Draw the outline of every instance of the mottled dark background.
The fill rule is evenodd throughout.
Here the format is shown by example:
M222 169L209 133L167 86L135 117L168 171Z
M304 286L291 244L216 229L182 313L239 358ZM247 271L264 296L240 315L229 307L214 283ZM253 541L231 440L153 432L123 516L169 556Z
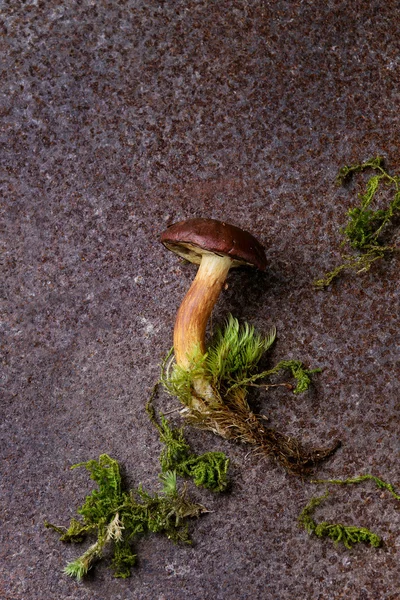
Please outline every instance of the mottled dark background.
M273 425L311 445L324 445L340 437L344 446L318 473L338 477L370 472L400 487L399 438L399 256L390 257L362 276L347 275L325 292L314 292L311 282L339 261L340 228L346 222L345 211L356 202L362 181L356 180L346 189L334 186L338 167L382 153L391 172L400 172L399 126L400 84L400 4L394 1L100 0L2 1L2 53L5 57L1 75L2 139L2 336L0 597L5 600L210 600L338 600L394 600L400 597L400 503L369 485L338 490L317 517L368 526L385 538L381 550L360 546L351 551L309 537L297 524L297 515L310 498L324 489L290 476L273 463L205 432L187 431L195 450L223 449L231 458L232 491L224 497L193 489L194 496L214 511L192 525L193 547L177 546L157 535L138 542L139 563L129 580L114 580L103 562L82 585L61 574L65 564L83 550L60 543L55 533L42 527L45 519L65 525L92 487L85 470L69 471L70 465L108 452L122 463L129 484L156 490L160 444L143 408L159 372L159 363L171 345L174 314L195 272L158 244L158 234L171 222L194 216L207 216L226 220L252 231L266 247L269 267L265 275L247 271L233 273L212 318L218 324L229 311L266 332L275 323L279 337L270 359L301 358L307 365L323 367L313 390L299 397L281 389L254 395L257 409L270 416ZM175 406L174 399L162 396L158 404L164 411ZM398 227L391 238L399 243Z

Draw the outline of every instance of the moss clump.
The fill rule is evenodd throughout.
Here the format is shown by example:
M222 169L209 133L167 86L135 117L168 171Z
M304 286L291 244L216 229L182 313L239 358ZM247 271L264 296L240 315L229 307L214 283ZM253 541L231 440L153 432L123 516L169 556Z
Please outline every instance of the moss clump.
M229 460L223 452L209 452L199 455L192 452L189 445L184 438L183 428L171 428L168 422L164 416L160 414L160 421L158 423L152 400L158 388L158 383L152 395L152 397L146 408L152 422L158 430L161 441L164 445L160 458L161 467L163 472L174 471L180 477L193 479L196 486L207 488L215 492L221 492L226 490L228 486L228 478L227 474L229 466Z
M349 221L343 232L344 238L342 245L356 252L355 254L342 254L343 262L321 278L314 281L314 285L318 290L326 287L344 271L354 271L360 273L368 271L373 263L399 249L394 245L388 245L383 239L382 235L393 221L394 217L400 215L400 176L390 176L384 168L384 159L379 156L363 163L344 167L340 170L336 180L339 185L345 184L355 174L371 169L376 172L367 181L365 191L359 195L360 201L359 206L351 207L347 214ZM393 197L386 209L372 209L371 206L378 191L383 186L393 190Z
M327 449L307 450L295 439L266 426L266 422L253 413L248 402L249 387L261 387L268 388L280 385L293 389L295 393L303 392L309 388L312 376L319 369L307 370L299 360L287 360L279 362L275 367L259 372L258 367L261 358L274 342L276 335L275 328L266 336L259 335L252 326L245 324L240 326L238 320L230 316L227 321L225 327L218 330L208 346L206 354L197 356L190 369L185 369L174 363L170 353L163 365L161 380L168 392L179 399L184 406L181 413L191 424L212 431L225 438L251 444L257 451L276 458L290 473L303 474L308 472L320 461L332 454L338 448L338 443ZM271 377L282 372L288 372L296 382L295 386L288 382L272 383Z
M106 454L101 455L98 460L93 460L75 465L71 468L85 467L98 487L86 499L77 512L83 519L72 518L68 528L60 527L47 522L44 524L60 533L60 541L80 543L90 534L96 534L97 540L81 556L66 566L65 573L80 580L104 554L106 548L112 548L112 566L115 577L125 578L130 576L132 568L136 562L133 544L137 537L150 533L159 533L165 535L174 542L190 543L187 520L191 517L197 517L207 510L201 505L193 502L187 497L186 485L179 490L177 486L177 475L193 479L196 485L205 487L214 491L224 491L228 484L227 472L230 460L221 452L208 452L199 456L192 452L184 437L182 429L172 429L163 415L159 424L150 400L147 408L148 414L159 432L161 442L165 445L161 455L161 464L162 472L159 476L162 483L161 493L151 494L144 490L141 485L135 490L124 490L118 462Z
M176 473L168 472L161 475L162 491L157 494L149 494L140 485L136 490L124 491L118 462L104 453L98 459L75 465L71 468L84 466L98 486L85 500L84 504L77 511L83 520L72 519L68 528L59 527L47 522L44 524L61 534L60 540L66 542L82 542L88 534L96 534L97 540L80 557L65 566L65 573L80 580L104 554L107 547L112 548L112 566L115 577L125 578L130 576L132 567L136 562L136 555L133 549L133 543L137 537L150 533L161 533L176 542L190 543L187 525L187 517L197 517L206 510L202 505L191 502L187 496L185 487L178 491Z

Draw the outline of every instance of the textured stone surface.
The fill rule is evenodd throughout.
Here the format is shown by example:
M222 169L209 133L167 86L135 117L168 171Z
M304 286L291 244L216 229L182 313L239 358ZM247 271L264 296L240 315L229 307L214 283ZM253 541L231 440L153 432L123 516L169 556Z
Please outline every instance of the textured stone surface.
M382 262L362 277L347 276L323 294L312 291L312 280L337 264L340 227L360 185L338 190L333 182L338 167L382 153L391 169L400 172L399 117L400 44L396 20L397 2L323 1L233 1L38 0L2 3L2 52L6 57L1 78L2 136L2 348L0 595L5 600L90 600L327 599L394 600L399 597L400 504L369 486L337 490L333 501L321 509L320 517L367 525L386 539L383 549L356 548L351 551L309 538L296 524L298 512L322 488L286 475L279 467L206 433L191 430L188 436L196 450L223 449L232 457L232 493L217 497L196 490L195 495L213 511L192 526L194 547L179 547L156 535L138 542L139 564L130 580L114 580L103 563L85 583L79 585L62 574L62 568L80 549L61 544L54 533L43 528L44 519L66 524L91 487L85 472L68 470L70 465L108 452L123 464L130 484L157 485L159 442L143 408L159 368L159 362L171 344L174 314L194 274L194 266L182 264L158 243L158 235L170 222L200 216L224 219L252 231L267 248L268 273L234 272L213 316L216 323L230 311L265 331L274 323L280 334L270 362L290 356L324 369L312 391L297 398L279 388L254 399L275 426L312 444L324 445L339 437L344 446L318 475L341 476L371 472L399 486L399 257ZM159 399L164 410L175 406L171 397Z

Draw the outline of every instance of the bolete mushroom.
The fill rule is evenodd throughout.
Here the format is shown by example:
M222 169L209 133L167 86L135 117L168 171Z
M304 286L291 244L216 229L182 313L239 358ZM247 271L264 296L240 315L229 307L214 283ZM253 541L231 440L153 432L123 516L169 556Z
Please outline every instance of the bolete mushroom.
M230 268L246 265L266 270L266 259L263 247L251 234L233 225L211 219L196 218L174 224L161 234L161 242L170 250L189 261L200 265L197 274L178 311L174 329L174 348L176 364L171 376L166 378L166 388L176 394L184 405L181 414L194 424L210 430L227 439L233 439L253 445L268 455L272 455L283 464L288 471L300 474L307 472L313 465L333 453L339 444L327 449L304 450L298 441L266 426L252 411L246 399L246 376L241 382L224 389L219 389L208 367L201 366L206 352L205 338L207 322L226 280ZM282 361L286 367L291 364L298 370L300 361ZM248 342L254 341L254 329L248 328ZM239 358L240 350L233 350L231 345L229 352ZM277 371L273 370L256 375L256 379ZM257 348L269 347L270 343L260 342ZM309 372L301 366L302 372L307 377ZM252 371L250 362L246 370Z
M205 337L207 322L223 287L230 269L244 265L255 267L263 271L266 267L266 259L263 247L250 233L230 224L207 218L195 218L173 224L161 234L161 241L165 247L187 260L200 266L197 274L178 311L174 331L174 347L176 363L187 370L197 356L205 353Z

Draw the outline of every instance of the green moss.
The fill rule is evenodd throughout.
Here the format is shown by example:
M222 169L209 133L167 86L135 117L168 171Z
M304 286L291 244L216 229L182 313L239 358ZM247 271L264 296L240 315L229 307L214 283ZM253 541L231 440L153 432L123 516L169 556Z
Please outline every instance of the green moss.
M304 392L310 387L312 374L319 372L321 369L307 370L300 360L282 360L272 369L256 372L259 362L275 341L276 335L275 327L265 337L255 331L254 327L246 323L240 325L237 319L230 314L224 327L219 328L209 344L205 355L197 357L190 369L185 369L174 363L171 349L162 367L161 381L170 394L177 397L185 405L190 406L193 396L193 382L197 379L201 378L209 382L215 393L215 400L217 404L222 404L218 397L239 394L238 390L247 394L247 388L254 385L261 380L269 378L281 372L287 372L296 380L297 384L293 390L296 393ZM270 387L277 384L258 383L256 387ZM287 382L281 385L292 387Z
M314 281L314 285L318 290L326 287L344 271L353 271L360 273L368 271L374 263L397 250L396 246L388 244L384 241L382 235L393 222L394 217L400 215L400 176L392 176L385 170L383 157L378 156L363 163L341 168L337 178L338 185L346 184L353 175L371 169L376 172L367 181L364 193L359 194L360 204L348 210L348 223L342 232L344 237L342 246L348 246L349 250L354 250L356 254L342 254L343 262L321 278ZM393 191L393 197L386 209L372 209L371 207L378 191L383 186Z
M165 535L174 542L190 543L187 525L187 518L196 517L207 510L201 505L190 501L186 493L186 488L178 490L176 472L167 472L161 475L162 491L157 494L149 494L140 486L135 490L127 491L123 489L118 462L104 453L99 459L76 465L72 468L83 466L89 471L98 488L85 498L84 504L77 511L83 520L72 519L68 528L54 525L48 522L44 524L61 534L60 540L67 542L81 542L90 534L97 535L97 540L83 554L65 567L65 573L79 580L86 575L96 562L102 558L107 547L112 550L112 565L114 576L124 578L130 576L132 567L136 562L133 544L137 537L150 533L156 533Z
M227 319L225 326L218 328L209 346L205 357L204 366L211 379L212 385L219 389L236 384L246 379L254 372L263 356L274 343L276 336L276 329L272 328L268 335L264 336L254 330L256 329L247 323L240 325L238 320L231 315Z
M353 545L360 543L365 543L378 548L382 542L381 537L366 528L352 525L344 525L340 523L316 522L313 517L315 510L330 496L328 491L322 496L312 498L299 515L299 523L310 535L314 535L320 538L326 537L337 543L342 543L346 548L351 549ZM345 485L358 484L368 481L373 481L378 488L387 490L395 499L400 500L400 495L396 493L392 484L387 483L380 479L370 474L345 479L315 480L312 482L332 485Z
M229 466L229 460L223 452L209 452L199 455L192 452L189 445L184 438L183 428L171 428L168 422L164 416L160 414L160 422L158 422L152 400L158 388L158 384L154 390L151 399L147 405L146 409L152 422L159 432L160 440L164 445L160 458L161 467L163 472L170 471L174 471L180 477L193 479L196 486L204 487L215 492L221 492L227 489L228 483L228 478L227 474Z
M151 495L140 486L135 490L124 490L118 462L104 453L97 459L75 465L71 468L84 467L89 471L91 478L98 485L77 511L82 519L72 518L68 527L59 527L46 521L45 525L60 533L60 540L64 542L80 543L90 534L97 536L97 540L78 558L66 566L65 573L80 580L104 554L106 548L112 548L112 566L115 577L130 577L132 567L136 562L136 555L133 550L133 543L137 537L150 533L164 534L174 542L190 543L187 525L187 518L196 517L207 510L201 505L193 502L187 497L186 486L178 491L177 476L192 478L195 484L219 493L227 488L229 460L222 452L208 452L202 455L197 455L192 452L184 437L182 428L173 429L162 414L159 423L152 403L157 390L156 385L146 409L150 418L159 432L160 440L164 446L160 459L162 472L159 476L162 487L161 493Z
M209 343L206 354L198 355L190 368L186 370L174 363L171 351L162 365L161 381L170 394L177 397L185 407L181 412L188 422L196 426L210 430L227 439L231 439L253 445L255 449L276 459L291 473L304 474L337 449L338 443L327 449L307 450L295 439L266 426L266 421L253 413L248 402L248 395L251 387L271 388L279 385L290 389L297 393L305 392L311 385L312 377L320 369L308 370L300 360L283 360L272 368L260 371L259 364L265 353L271 348L277 333L273 328L266 337L255 331L254 327L247 324L240 325L237 319L230 315L224 327L219 328ZM288 373L294 379L295 385L286 380L276 382L273 378L282 373Z
M312 480L312 483L324 484L337 485L346 485L359 484L363 483L367 481L371 481L375 484L378 489L383 489L388 491L396 500L400 500L400 495L395 490L393 485L384 481L377 477L370 474L367 474L343 480L339 479L318 480Z

